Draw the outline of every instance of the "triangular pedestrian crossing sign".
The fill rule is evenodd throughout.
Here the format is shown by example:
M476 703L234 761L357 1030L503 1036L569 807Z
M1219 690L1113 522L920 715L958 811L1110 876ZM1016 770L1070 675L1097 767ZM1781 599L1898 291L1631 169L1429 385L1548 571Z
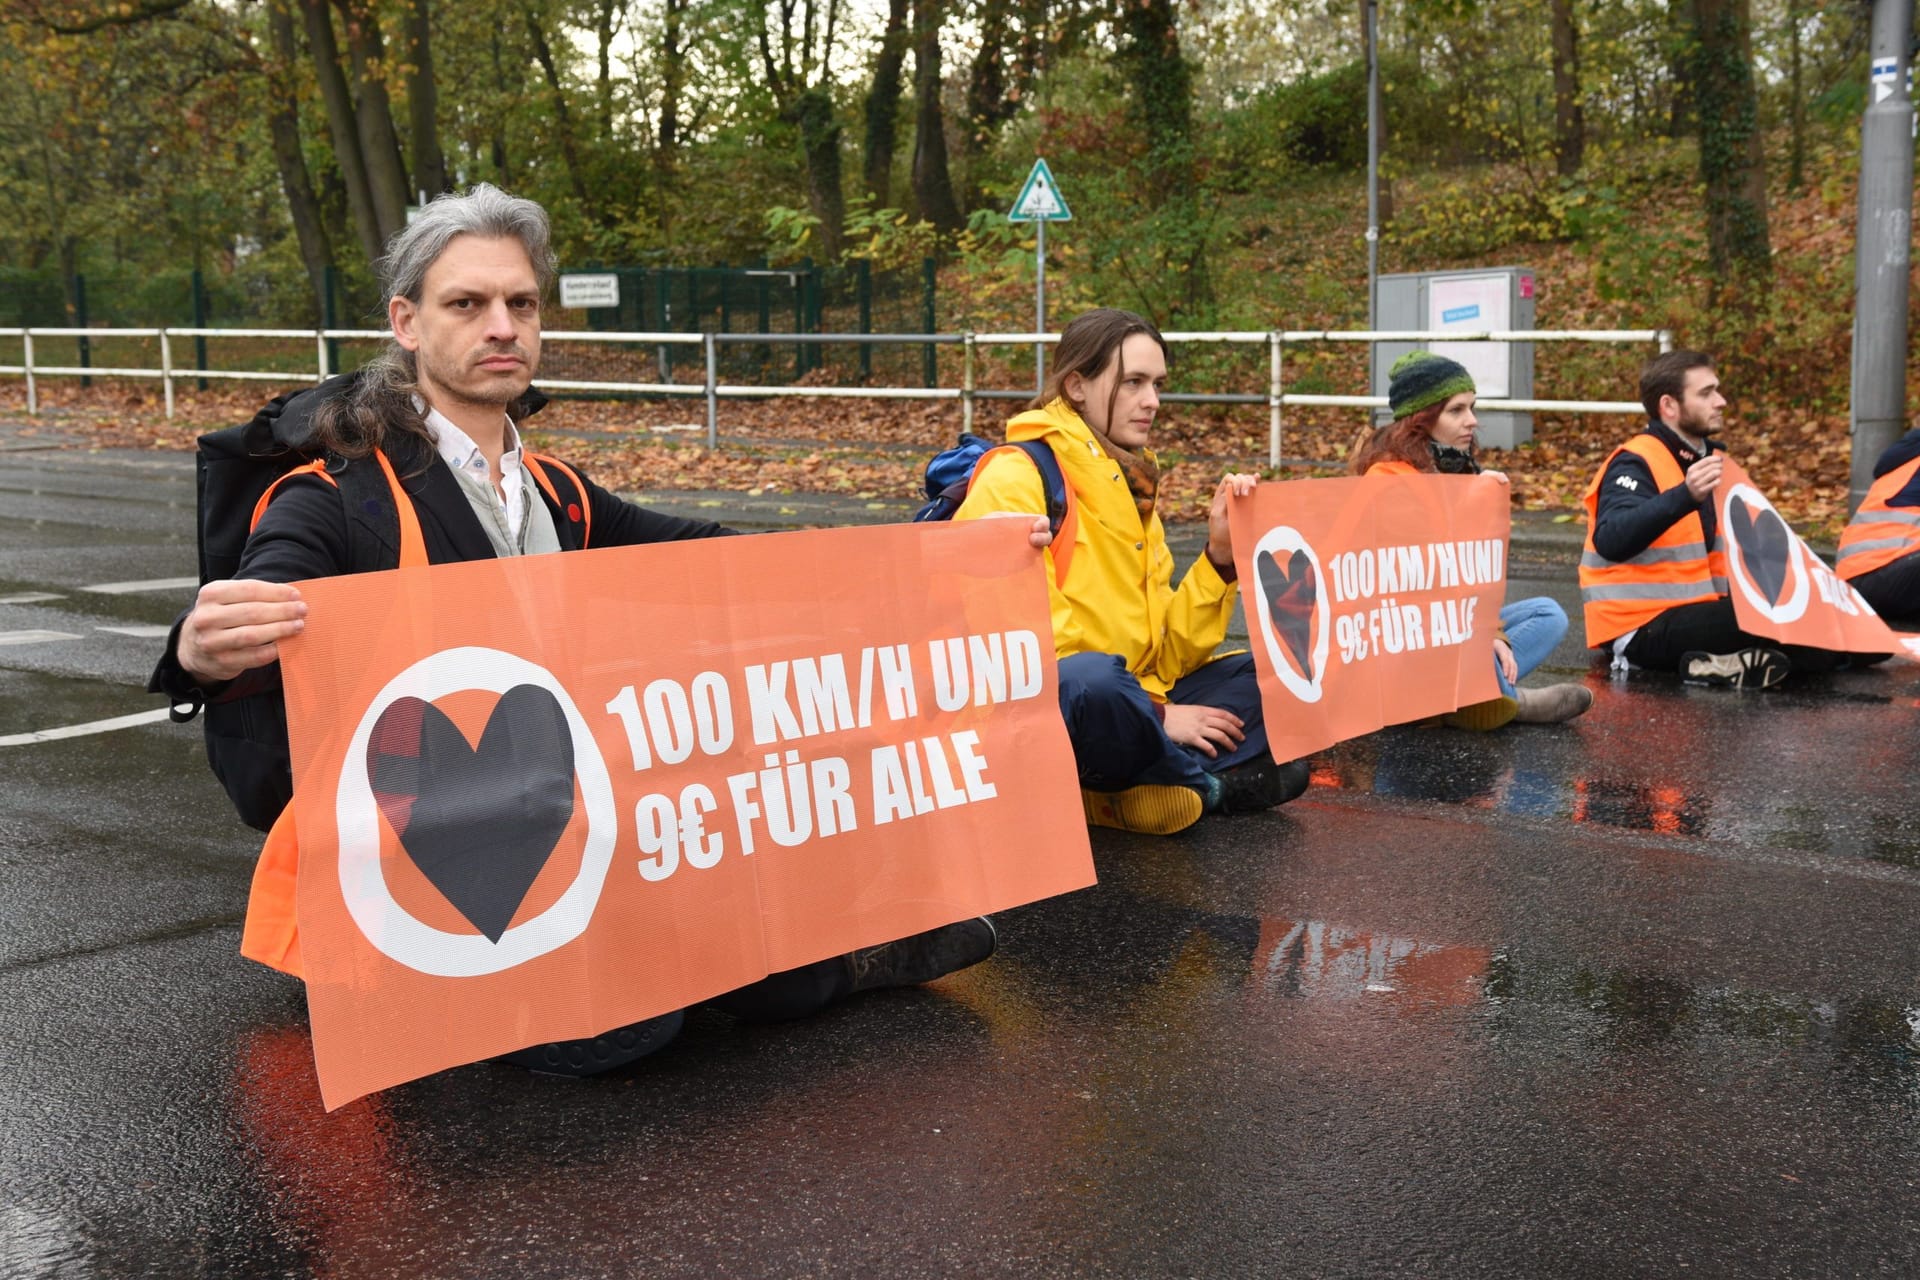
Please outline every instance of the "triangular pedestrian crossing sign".
M1072 215L1044 158L1037 158L1008 216L1010 221L1071 221Z

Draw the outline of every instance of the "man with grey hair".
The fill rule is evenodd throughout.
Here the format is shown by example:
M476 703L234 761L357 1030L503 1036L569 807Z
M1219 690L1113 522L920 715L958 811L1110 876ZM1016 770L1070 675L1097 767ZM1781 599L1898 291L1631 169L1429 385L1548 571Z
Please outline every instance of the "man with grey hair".
M546 401L532 386L541 350L540 302L555 275L545 212L536 204L484 185L437 199L392 240L380 267L393 339L387 350L361 370L274 400L248 426L202 440L235 434L234 454L247 460L291 453L316 459L271 488L231 574L205 583L190 610L176 623L149 687L173 700L176 720L207 710L209 758L246 821L270 832L250 901L242 952L291 974L300 970L293 918L291 792L277 645L303 629L307 605L292 582L396 567L408 558L438 563L724 535L732 530L649 511L610 494L562 462L526 450L517 425ZM981 917L772 976L710 1002L744 1019L777 1020L804 1015L857 991L921 983L988 958L995 946L992 925ZM659 1048L680 1029L677 1012L584 1040L530 1047L509 1058L537 1070L583 1076L624 1064ZM489 796L475 796L471 819L484 822ZM1032 533L1036 546L1048 541L1044 518Z

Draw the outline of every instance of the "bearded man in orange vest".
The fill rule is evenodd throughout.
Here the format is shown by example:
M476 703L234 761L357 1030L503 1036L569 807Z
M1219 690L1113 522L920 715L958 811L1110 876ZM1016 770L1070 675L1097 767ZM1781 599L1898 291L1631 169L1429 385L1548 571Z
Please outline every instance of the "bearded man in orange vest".
M293 899L298 847L293 827L278 644L303 629L307 607L293 582L347 573L730 534L733 530L645 510L594 484L565 463L526 450L518 425L547 399L531 386L541 351L541 306L556 274L548 218L541 206L484 184L431 201L391 241L379 266L393 336L384 351L360 370L272 403L256 419L252 453L316 456L261 498L235 572L203 585L192 608L176 622L148 687L171 698L178 721L235 704L250 699L248 739L237 754L210 728L209 756L248 822L272 829L255 874L241 952L295 976L301 974ZM707 1002L746 1021L800 1017L857 992L925 982L987 959L996 944L991 922L975 918L780 973ZM662 1046L680 1030L679 1011L581 1040L531 1046L505 1059L550 1074L590 1075L626 1064ZM440 808L456 835L494 821L521 793L508 784ZM394 768L391 788L418 787L418 769ZM1045 516L1029 535L1036 549L1052 540ZM392 755L418 757L419 742L401 741Z
M1836 568L1882 617L1905 620L1920 619L1920 427L1913 428L1882 452L1874 465L1874 481L1842 537L1836 556Z
M1587 537L1579 572L1588 646L1609 652L1617 670L1635 666L1672 671L1693 682L1764 689L1778 684L1792 671L1830 671L1843 664L1847 655L1760 639L1740 629L1727 586L1725 552L1719 539L1713 495L1722 475L1724 447L1712 436L1722 429L1726 401L1710 355L1682 349L1657 356L1642 371L1639 390L1650 419L1644 431L1613 451L1586 489Z

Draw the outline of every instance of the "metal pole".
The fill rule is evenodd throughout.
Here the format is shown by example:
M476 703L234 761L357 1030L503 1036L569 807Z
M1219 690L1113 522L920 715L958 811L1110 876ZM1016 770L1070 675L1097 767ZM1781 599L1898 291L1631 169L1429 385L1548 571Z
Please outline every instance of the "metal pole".
M1368 252L1368 328L1376 330L1379 224L1379 177L1380 99L1377 40L1377 0L1365 0L1365 51L1368 84L1367 121L1367 229L1365 235Z
M922 295L924 332L931 334L937 332L937 263L933 257L924 257L922 263ZM923 385L927 388L935 388L938 382L937 347L929 342L923 347L922 366Z
M336 268L328 262L323 273L324 287L322 303L322 318L323 330L338 329L338 282ZM320 369L322 381L341 366L339 346L337 340L326 339Z
M969 330L963 334L963 382L962 387L963 431L969 433L973 430L975 406L975 334Z
M854 260L859 332L864 335L872 333L872 284L870 259L860 258ZM872 377L872 345L863 343L859 347L858 355L861 380L870 381Z
M173 419L175 410L175 396L170 333L165 329L161 329L159 335L165 414L166 418Z
M1277 470L1281 464L1282 398L1282 334L1276 331L1269 334L1270 364L1269 404L1270 414L1269 466Z
M1044 334L1046 330L1045 282L1045 265L1046 257L1045 234L1046 222L1043 218L1036 221L1037 239L1036 268L1036 334ZM1035 343L1036 376L1036 396L1044 391L1044 344Z
M323 331L316 331L316 366L317 370L316 383L324 382L329 375L328 342Z
M1877 457L1905 431L1908 290L1914 161L1914 114L1907 87L1913 0L1874 0L1870 49L1871 81L1861 140L1851 401L1851 481L1848 510L1856 509L1870 486Z
M76 319L75 324L83 330L89 327L89 322L84 274L76 273L73 278ZM91 368L91 339L83 333L77 341L78 364L83 368ZM91 377L82 376L79 383L83 389L92 387Z
M715 333L708 331L703 334L703 342L705 358L705 388L708 446L709 450L717 450L717 345Z
M26 382L27 405L29 414L34 415L38 414L36 381L34 374L34 354L32 332L23 333L23 359Z
M191 310L195 329L208 328L208 311L202 270L196 266L191 272ZM205 334L197 334L194 340L195 368L204 371L208 366ZM197 390L203 392L208 389L207 379L201 377L197 382Z

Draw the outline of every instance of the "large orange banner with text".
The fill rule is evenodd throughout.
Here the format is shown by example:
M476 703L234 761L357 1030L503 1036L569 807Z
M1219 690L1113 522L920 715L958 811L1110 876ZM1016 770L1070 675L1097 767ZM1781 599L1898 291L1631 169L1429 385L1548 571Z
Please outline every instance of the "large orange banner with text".
M306 632L283 647L300 847L298 920L322 1095L329 1108L404 1080L545 1041L589 1036L741 987L768 974L1091 884L1094 878L1070 744L1059 712L1044 570L1022 520L769 534L409 569L300 583L310 608Z
M1275 759L1295 759L1382 727L1443 713L1499 695L1491 649L1503 598L1510 517L1506 482L1494 476L1376 475L1261 485L1230 509L1238 576L1262 693L1267 733Z
M1740 628L1749 634L1790 644L1832 651L1868 654L1920 654L1920 638L1895 634L1852 585L1837 575L1788 525L1739 464L1727 458L1714 496L1721 542L1727 558L1728 589Z

